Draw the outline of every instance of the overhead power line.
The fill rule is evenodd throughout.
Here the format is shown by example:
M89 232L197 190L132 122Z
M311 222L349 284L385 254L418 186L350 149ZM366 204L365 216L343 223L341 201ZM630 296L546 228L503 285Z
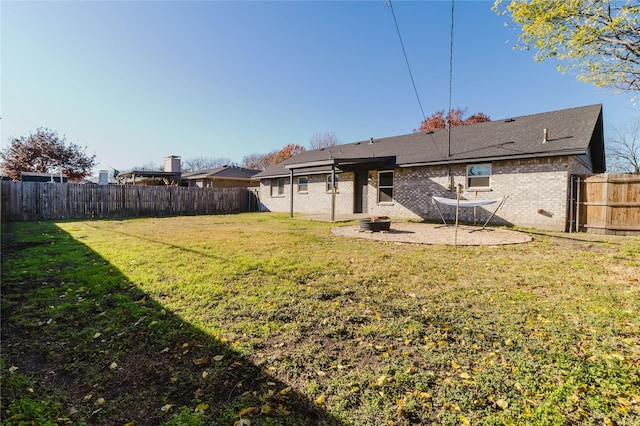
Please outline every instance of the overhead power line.
M391 0L385 0L385 7L387 7L391 10L397 32L400 42L405 60L410 77L411 81L418 104L424 121L426 118L420 99L416 86L409 62L403 42L394 10L392 5Z

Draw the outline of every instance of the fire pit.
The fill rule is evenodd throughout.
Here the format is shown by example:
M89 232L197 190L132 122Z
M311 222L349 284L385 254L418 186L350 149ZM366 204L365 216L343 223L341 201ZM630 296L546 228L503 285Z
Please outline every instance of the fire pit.
M374 217L366 219L362 219L359 221L360 229L363 231L369 231L373 232L388 231L390 230L391 221L388 217L384 216Z

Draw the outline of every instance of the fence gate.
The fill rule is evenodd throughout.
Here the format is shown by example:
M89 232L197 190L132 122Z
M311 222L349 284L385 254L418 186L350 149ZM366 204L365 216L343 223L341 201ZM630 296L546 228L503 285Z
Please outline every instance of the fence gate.
M632 174L599 174L597 175L572 175L570 183L570 207L568 228L569 232L577 232L584 231L589 233L623 235L640 235L640 175Z

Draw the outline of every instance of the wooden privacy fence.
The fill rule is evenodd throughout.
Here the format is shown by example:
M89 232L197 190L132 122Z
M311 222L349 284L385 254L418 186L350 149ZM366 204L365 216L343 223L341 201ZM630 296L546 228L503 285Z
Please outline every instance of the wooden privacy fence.
M640 235L640 175L628 174L600 174L598 175L586 175L572 176L571 195L571 222L569 227L570 231L583 231L601 234L634 235Z
M244 212L256 208L255 194L245 188L206 188L159 186L95 185L91 185L32 182L17 182L1 181L1 188L2 221L18 221L60 219L115 218L150 216L190 215L232 213Z

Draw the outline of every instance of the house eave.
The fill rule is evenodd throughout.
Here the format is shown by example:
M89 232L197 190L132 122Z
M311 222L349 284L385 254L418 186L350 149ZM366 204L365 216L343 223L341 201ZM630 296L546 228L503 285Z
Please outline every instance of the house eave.
M517 160L534 158L555 157L577 155L585 155L587 150L581 149L572 149L570 150L562 150L550 152L534 153L530 153L519 155L498 156L482 157L473 157L458 159L454 159L431 161L410 163L398 164L398 167L404 168L430 166L471 163L486 162L512 160Z

